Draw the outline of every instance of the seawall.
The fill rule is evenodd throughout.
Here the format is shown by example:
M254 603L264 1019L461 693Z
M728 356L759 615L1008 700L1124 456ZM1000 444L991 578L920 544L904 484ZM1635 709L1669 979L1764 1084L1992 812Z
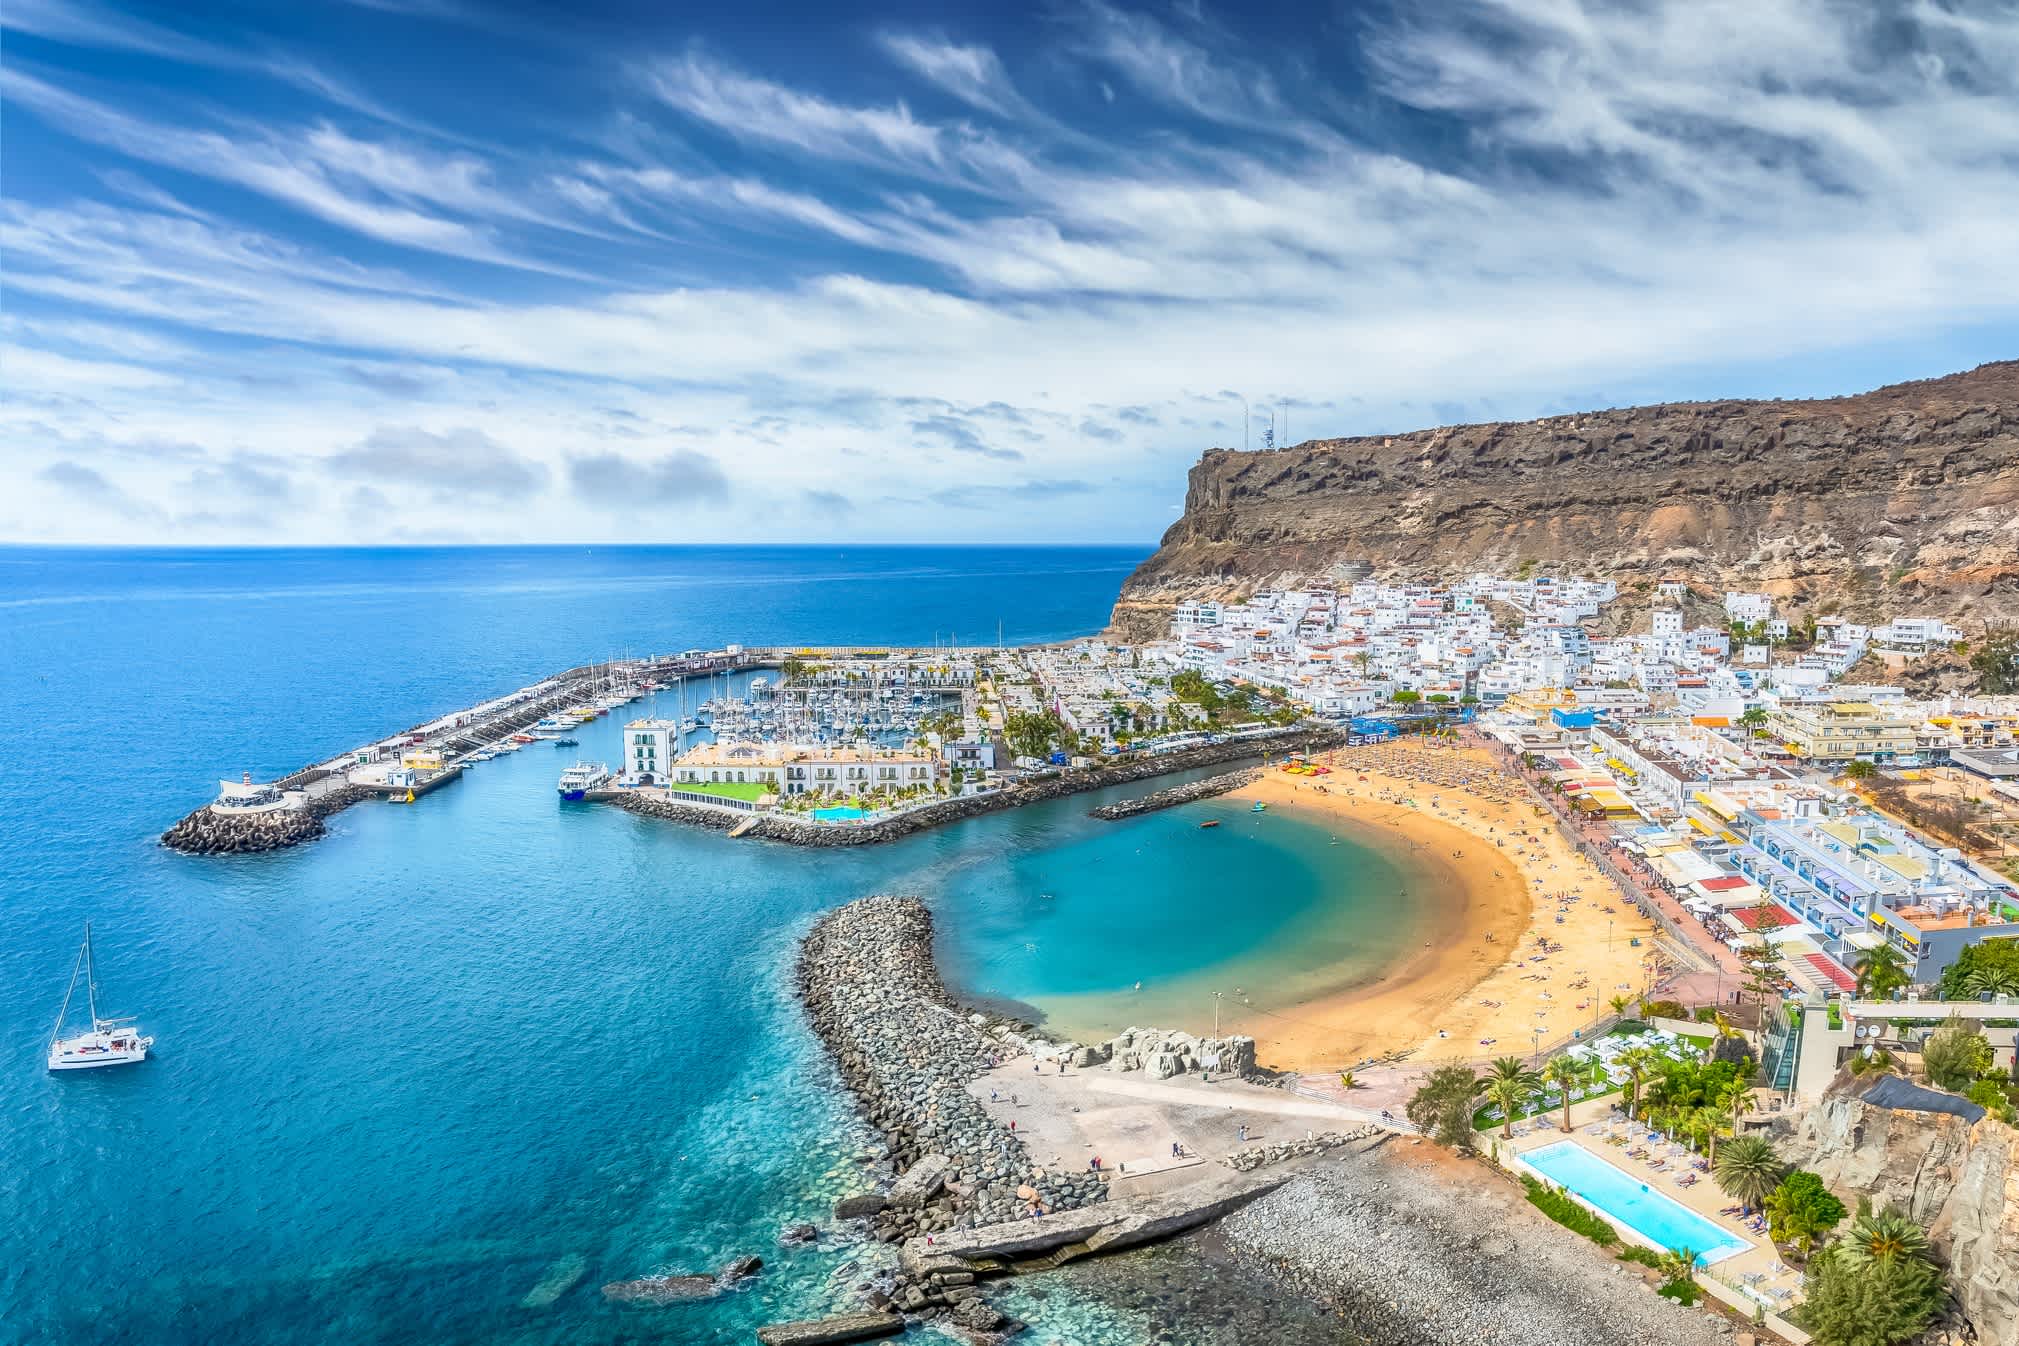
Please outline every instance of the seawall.
M1257 769L1242 769L1154 792L1141 797L1095 808L1089 811L1089 816L1103 820L1122 820L1231 792L1254 782L1262 774Z
M1075 1209L1104 1200L1106 1187L1094 1173L1047 1173L1034 1164L1020 1139L991 1119L966 1086L1013 1050L989 1035L954 1003L938 980L933 957L931 914L915 897L876 896L848 904L822 918L802 944L796 983L811 1022L869 1123L882 1134L892 1163L902 1174L887 1206L872 1214L877 1233L888 1240L949 1228L967 1228L1027 1214L1033 1206L1048 1211Z
M661 799L632 790L605 790L590 797L642 816L725 831L754 818L754 825L743 835L814 848L886 843L938 826L990 813L1196 768L1261 757L1265 752L1289 749L1311 751L1335 745L1344 738L1339 730L1294 728L1268 737L1221 743L1160 755L1146 755L1041 775L990 793L957 797L860 824L823 824L784 814L761 814Z

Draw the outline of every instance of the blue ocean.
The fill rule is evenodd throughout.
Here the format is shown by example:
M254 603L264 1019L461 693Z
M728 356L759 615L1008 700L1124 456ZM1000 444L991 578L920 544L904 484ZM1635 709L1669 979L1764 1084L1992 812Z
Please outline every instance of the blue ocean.
M794 942L820 910L874 891L917 892L936 905L946 972L965 993L1029 1006L1073 1028L1122 1027L1141 980L1145 1020L1210 1027L1211 990L1239 980L1264 948L1310 944L1308 957L1380 959L1379 944L1305 938L1350 926L1356 897L1391 881L1380 861L1287 816L1201 834L1185 809L1117 825L1086 818L1098 795L975 820L889 846L837 854L742 842L556 799L562 757L616 758L622 713L591 725L566 755L540 746L483 765L413 807L359 806L336 817L330 837L285 853L222 860L180 857L155 844L160 831L242 771L266 778L585 661L727 643L1045 642L1095 632L1142 548L849 548L582 548L238 551L0 550L0 660L12 723L0 775L0 1341L164 1343L740 1343L757 1323L829 1309L860 1276L859 1248L777 1249L776 1232L861 1186L862 1133L789 996ZM102 1012L137 1015L159 1042L137 1067L51 1076L41 1061L85 919L95 924ZM642 1309L607 1303L605 1281L713 1267L745 1251L768 1261L749 1288L709 1303ZM1102 1339L1128 1340L1147 1320L1104 1305ZM1065 1295L1025 1304L1036 1317L1074 1314Z

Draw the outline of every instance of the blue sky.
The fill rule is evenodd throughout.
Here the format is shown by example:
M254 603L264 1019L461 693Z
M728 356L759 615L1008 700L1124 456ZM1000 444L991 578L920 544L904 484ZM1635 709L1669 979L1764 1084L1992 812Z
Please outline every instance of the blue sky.
M1197 453L1275 431L1296 440L1649 401L1848 392L2019 353L2019 9L2010 4L1690 0L1488 0L1371 5L1034 3L1030 6L358 3L137 6L6 0L0 218L0 539L63 542L1151 540L1175 518Z

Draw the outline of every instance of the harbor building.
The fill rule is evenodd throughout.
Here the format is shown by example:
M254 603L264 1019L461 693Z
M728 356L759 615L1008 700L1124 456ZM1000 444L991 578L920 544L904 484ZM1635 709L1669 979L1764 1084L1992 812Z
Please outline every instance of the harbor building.
M680 725L677 721L666 719L642 719L630 722L625 727L623 770L633 779L648 786L665 780L679 754Z
M673 762L667 784L674 791L741 796L757 791L782 796L809 793L864 793L933 787L939 780L941 763L934 755L911 749L881 748L864 741L851 745L793 745L740 741L701 744L684 751Z

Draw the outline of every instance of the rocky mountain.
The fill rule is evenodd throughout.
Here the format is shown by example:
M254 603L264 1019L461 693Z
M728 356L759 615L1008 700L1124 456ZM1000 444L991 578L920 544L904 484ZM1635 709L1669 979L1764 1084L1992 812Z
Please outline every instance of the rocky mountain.
M1817 1173L1848 1206L1861 1196L1900 1207L1926 1226L1949 1271L1960 1315L1985 1346L2019 1346L2019 1132L1987 1116L1972 1122L1961 1116L1878 1105L1866 1098L1886 1077L1874 1074L1858 1080L1846 1075L1780 1139L1783 1157Z
M1112 621L1117 632L1138 640L1164 631L1173 604L1192 597L1236 598L1263 587L1374 577L1447 581L1480 571L1514 575L1526 563L1562 573L1613 577L1629 597L1665 578L1687 579L1706 598L1730 588L1772 591L1792 615L1837 613L1855 619L1899 612L1957 617L1966 628L2019 618L2019 360L1843 398L1670 404L1348 439L1315 440L1275 451L1208 450L1190 474L1184 515L1123 587Z

